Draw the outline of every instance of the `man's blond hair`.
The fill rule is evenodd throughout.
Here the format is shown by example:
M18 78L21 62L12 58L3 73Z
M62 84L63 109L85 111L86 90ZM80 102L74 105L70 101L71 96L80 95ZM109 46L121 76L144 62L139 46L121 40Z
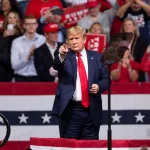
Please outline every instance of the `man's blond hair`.
M75 34L82 34L84 39L86 38L86 31L83 27L79 26L74 26L68 29L66 35L68 41L68 39L69 35L73 34L77 35Z

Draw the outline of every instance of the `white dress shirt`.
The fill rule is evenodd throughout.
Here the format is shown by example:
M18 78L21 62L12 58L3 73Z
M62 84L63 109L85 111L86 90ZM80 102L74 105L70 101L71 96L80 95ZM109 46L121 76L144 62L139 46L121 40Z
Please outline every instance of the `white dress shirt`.
M81 101L82 100L81 85L79 76L78 65L78 58L76 55L77 65L77 73L76 84L76 88L73 96L73 100L77 101ZM79 53L82 55L81 58L84 64L84 65L86 71L87 77L88 80L88 66L87 53L85 49L84 49Z
M57 41L54 46L54 47L50 45L50 44L46 42L46 44L51 54L53 59L54 59L54 53L55 51L58 46Z
M73 100L76 101L81 101L82 99L81 85L79 76L78 65L78 58L76 54L77 66L77 73L76 84L76 88L73 96ZM87 77L88 80L88 66L87 53L85 49L85 48L79 53L81 54L81 58L84 64L85 69ZM62 59L61 58L59 54L59 58L62 63L63 63L63 62L65 59L66 58Z
M58 43L56 42L54 46L54 47L49 44L46 42L46 44L52 56L52 57L54 61L54 53L57 47L58 47ZM53 68L54 67L50 67L49 71L50 75L55 77L54 82L58 82L58 76L57 78L58 74L58 71Z
M37 73L34 64L34 58L32 55L28 61L27 56L29 55L29 51L32 46L35 45L36 48L40 47L41 45L45 43L46 40L44 36L36 33L34 38L32 40L27 38L25 34L24 35L17 38L12 42L11 53L11 65L15 72L15 74L21 75L24 76L37 76Z

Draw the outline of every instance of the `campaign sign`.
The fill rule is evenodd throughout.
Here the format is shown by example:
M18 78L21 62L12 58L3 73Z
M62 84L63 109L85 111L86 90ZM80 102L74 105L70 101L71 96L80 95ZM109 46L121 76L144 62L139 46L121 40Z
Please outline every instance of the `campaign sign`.
M85 45L86 49L97 51L101 53L102 53L105 48L106 44L106 35L104 34L95 34L87 33L86 36L86 41Z

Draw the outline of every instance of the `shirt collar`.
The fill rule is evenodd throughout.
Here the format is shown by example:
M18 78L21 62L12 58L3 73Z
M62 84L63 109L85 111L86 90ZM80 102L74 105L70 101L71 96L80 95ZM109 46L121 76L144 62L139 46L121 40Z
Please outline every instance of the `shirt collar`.
M27 38L26 33L24 33L23 38L23 40L30 40L28 39ZM35 36L32 40L38 39L38 35L39 34L35 33Z
M86 56L86 52L85 48L79 53L84 57Z
M57 42L55 44L53 48L47 41L46 43L47 47L51 49L56 49L58 45Z

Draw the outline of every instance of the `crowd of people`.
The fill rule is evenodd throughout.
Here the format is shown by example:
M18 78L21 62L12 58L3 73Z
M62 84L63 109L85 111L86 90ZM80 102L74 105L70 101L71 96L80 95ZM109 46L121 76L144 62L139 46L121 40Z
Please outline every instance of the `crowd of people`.
M102 105L101 94L108 89L108 74L107 67L100 61L102 57L100 53L90 50L86 50L85 45L86 37L86 33L91 33L95 35L105 35L107 39L106 48L102 49L105 51L114 34L119 33L132 33L132 37L128 45L124 42L120 42L118 51L124 52L123 58L119 61L111 65L111 75L112 83L122 83L145 82L150 82L150 5L148 0L63 0L0 0L0 82L58 82L52 113L59 118L59 129L61 138L90 139L99 139L99 130L102 123ZM77 5L85 5L88 9L88 14L78 20L75 26L68 29L64 26L64 15L65 9ZM145 146L141 149L147 149Z
M123 58L120 62L114 63L111 67L111 76L113 83L128 82L126 83L135 82L149 82L150 78L150 20L150 5L148 0L75 0L54 0L56 1L48 0L1 0L0 3L0 54L0 82L56 82L59 80L57 76L58 72L53 67L53 61L58 52L60 46L65 43L67 46L66 35L66 30L63 19L64 17L64 10L69 7L85 4L88 9L88 14L79 20L78 19L77 25L82 26L88 33L99 34L106 34L108 44L112 36L116 33L132 33L133 35L132 39L128 47L122 45L121 49L126 52Z

